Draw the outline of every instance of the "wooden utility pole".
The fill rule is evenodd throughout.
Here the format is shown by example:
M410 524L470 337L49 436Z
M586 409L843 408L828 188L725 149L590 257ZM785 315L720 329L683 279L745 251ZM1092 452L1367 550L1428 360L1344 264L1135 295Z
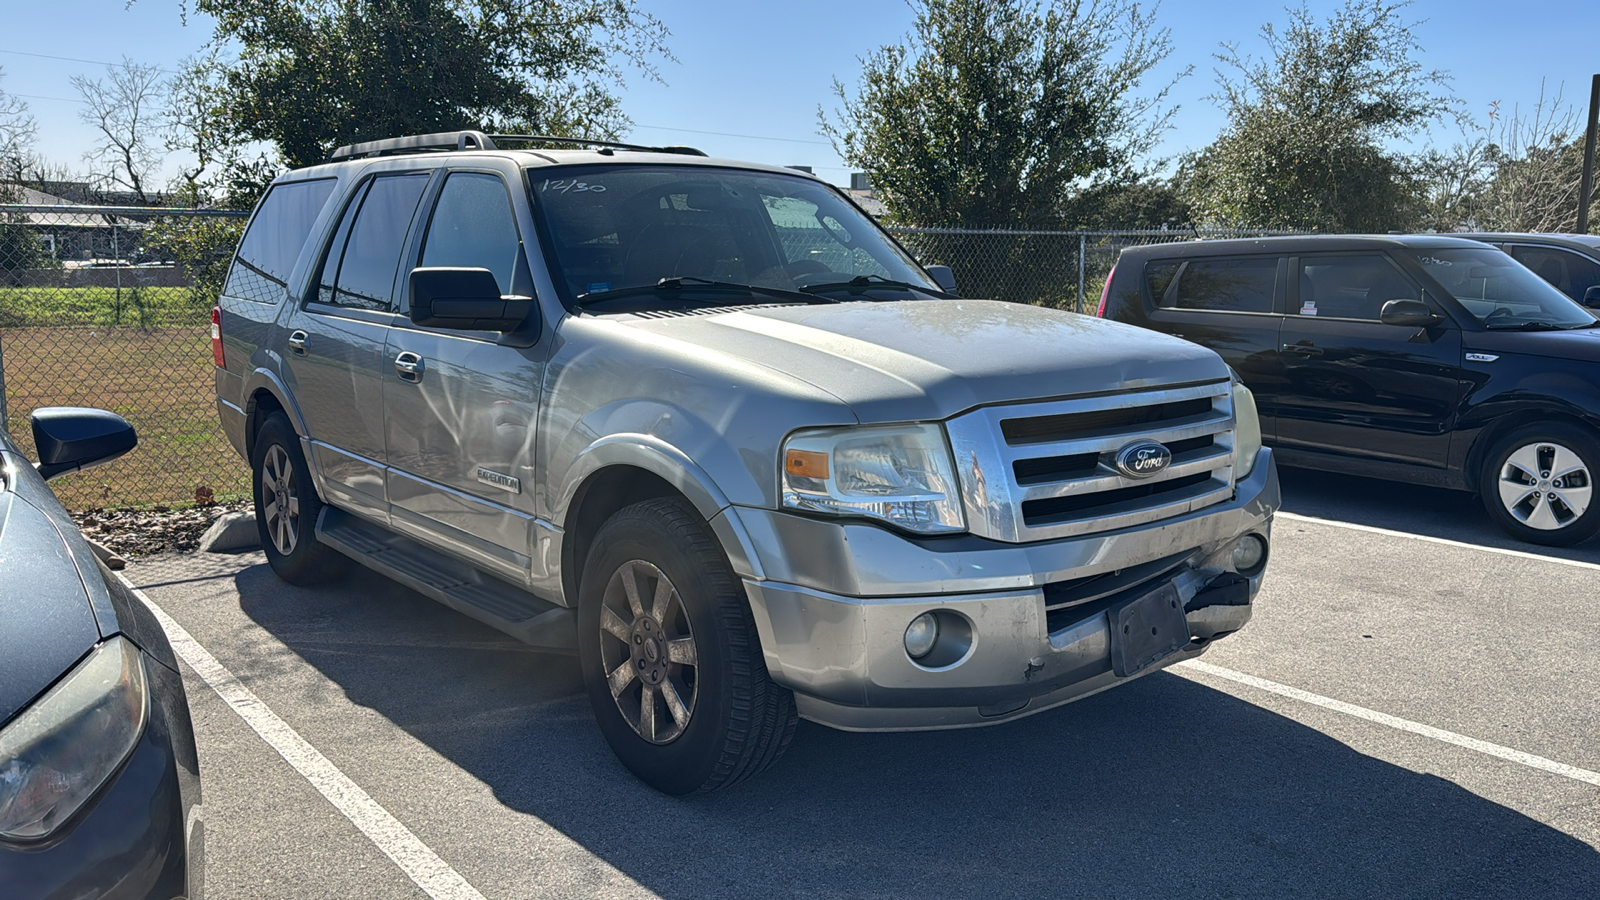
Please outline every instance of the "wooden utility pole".
M1589 208L1594 189L1594 172L1596 157L1597 118L1600 118L1600 73L1593 76L1586 132L1577 223L1577 232L1586 235L1589 231Z

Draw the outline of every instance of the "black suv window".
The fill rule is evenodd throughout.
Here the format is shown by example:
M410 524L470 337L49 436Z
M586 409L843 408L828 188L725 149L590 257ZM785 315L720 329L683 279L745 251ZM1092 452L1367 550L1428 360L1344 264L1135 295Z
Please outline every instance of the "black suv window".
M1247 259L1201 259L1189 261L1180 274L1170 304L1173 308L1218 311L1269 313L1273 311L1278 262L1276 258L1251 258Z
M508 193L499 177L477 173L452 173L446 181L432 215L419 265L430 267L472 267L489 269L494 275L503 294L511 291L520 241Z
M283 298L283 289L313 225L335 186L333 178L278 184L269 190L242 241L229 275L224 293L256 302L275 303Z
M323 264L316 298L323 302L349 308L388 311L393 309L392 291L405 235L428 179L426 173L376 177L348 206Z
M1388 301L1400 299L1421 300L1420 293L1388 258L1380 254L1355 254L1339 256L1309 257L1300 260L1298 306L1290 312L1305 316L1378 320L1383 306Z
M1588 288L1600 284L1600 263L1574 252L1553 248L1518 245L1512 245L1507 248L1515 259L1571 298L1581 302Z

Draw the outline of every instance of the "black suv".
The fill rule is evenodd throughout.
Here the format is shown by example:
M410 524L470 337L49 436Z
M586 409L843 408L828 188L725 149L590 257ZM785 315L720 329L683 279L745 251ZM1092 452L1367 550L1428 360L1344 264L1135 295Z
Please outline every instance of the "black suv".
M1164 244L1125 249L1106 282L1099 315L1187 338L1220 353L1255 394L1265 442L1277 448L1281 463L1478 492L1493 520L1521 540L1552 545L1573 545L1600 530L1591 486L1600 451L1600 320L1500 250L1476 241L1440 236L1304 236Z
M1474 233L1461 236L1495 245L1573 299L1591 308L1600 307L1600 236L1568 234L1504 233Z

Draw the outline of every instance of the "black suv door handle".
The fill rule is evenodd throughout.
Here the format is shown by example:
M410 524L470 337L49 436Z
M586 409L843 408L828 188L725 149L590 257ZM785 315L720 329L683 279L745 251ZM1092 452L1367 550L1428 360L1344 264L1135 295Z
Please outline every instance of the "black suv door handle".
M1307 356L1321 356L1325 352L1309 341L1301 341L1294 344L1287 344L1283 345L1284 352Z
M302 330L297 330L292 332L287 341L290 351L296 355L307 356L306 342L308 338L308 334Z
M418 383L422 380L424 372L424 360L419 354L409 351L403 351L396 356L394 364L398 377L403 381L410 383Z

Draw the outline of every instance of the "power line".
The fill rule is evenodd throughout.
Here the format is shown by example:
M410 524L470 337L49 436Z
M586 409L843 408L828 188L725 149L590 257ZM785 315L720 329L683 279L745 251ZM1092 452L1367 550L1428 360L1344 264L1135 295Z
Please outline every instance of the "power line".
M0 53L61 61L67 61L100 66L113 66L121 64L100 60L93 60L78 58L58 56L6 49L0 48ZM173 70L158 67L157 71L169 74L179 74Z
M649 125L636 125L633 127L652 130L675 131L694 134L740 138L828 146L833 146L828 141L774 137L715 131L700 130L676 127Z
M9 95L28 99L75 103L82 104L87 102L81 99L66 98L17 93L10 93Z

